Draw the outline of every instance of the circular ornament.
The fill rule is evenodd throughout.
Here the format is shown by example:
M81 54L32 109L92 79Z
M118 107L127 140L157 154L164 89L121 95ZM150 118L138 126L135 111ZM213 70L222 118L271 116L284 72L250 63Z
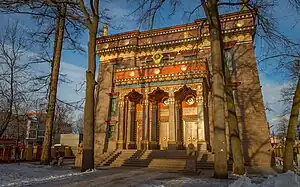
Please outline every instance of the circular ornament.
M130 41L128 39L124 41L124 45L129 45L130 43Z
M195 103L195 99L192 95L191 97L187 98L186 103L189 105L193 105Z
M155 68L153 71L154 74L159 74L160 73L160 69L159 68Z
M163 102L164 106L168 106L169 104L169 99L167 98L163 100Z
M181 65L181 67L180 67L182 71L186 71L187 70L187 66L185 65Z
M152 58L153 58L155 64L159 64L161 60L163 57L164 56L160 53L155 53Z
M148 43L146 44L151 44L152 42L152 38L148 38L146 42Z
M187 38L189 38L189 36L190 36L188 31L187 31L185 33L184 31L184 36L185 40Z
M103 45L103 49L107 49L109 46L109 44L108 43L104 43Z
M135 75L134 71L130 71L129 74L130 77L133 77Z
M242 27L244 25L244 21L243 20L239 20L236 24L237 27Z

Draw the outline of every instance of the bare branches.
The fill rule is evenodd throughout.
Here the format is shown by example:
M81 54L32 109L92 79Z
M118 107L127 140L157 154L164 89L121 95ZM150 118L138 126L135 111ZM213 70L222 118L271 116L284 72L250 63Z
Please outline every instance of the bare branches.
M219 1L221 2L218 2L218 6L226 5L227 6L238 6L242 5L247 6L247 4L251 1L249 0L242 0L238 2L230 2L232 1L223 2Z
M12 117L18 114L19 109L15 106L26 106L27 96L26 92L24 92L27 88L29 80L28 69L30 67L29 63L21 58L25 56L25 52L29 46L24 35L24 33L20 28L20 24L17 22L14 23L8 23L7 25L1 33L0 38L0 98L0 110L5 117L0 120L0 136L4 133L6 129L12 120Z
M83 13L85 20L86 26L90 28L92 24L92 22L90 18L90 16L87 10L83 0L80 0L80 7Z
M171 10L170 16L175 13L177 7L180 3L180 0L135 0L129 0L129 2L134 2L139 4L138 7L133 10L128 16L138 14L138 22L141 26L146 25L147 25L148 29L153 29L154 23L154 21L157 15L163 6L167 4L168 1L170 5L172 8L172 12Z

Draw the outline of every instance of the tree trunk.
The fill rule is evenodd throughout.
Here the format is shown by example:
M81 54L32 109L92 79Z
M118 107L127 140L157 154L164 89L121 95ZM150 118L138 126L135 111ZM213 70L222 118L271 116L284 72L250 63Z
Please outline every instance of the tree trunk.
M221 28L218 11L217 0L208 0L207 3L203 0L201 0L204 11L209 22L210 33L211 47L212 78L213 109L214 137L214 178L228 178L227 153L226 133L225 126L225 98L224 100L225 93L224 68L223 41L222 39Z
M244 160L243 155L240 137L239 134L238 122L236 112L234 101L232 84L231 77L229 70L226 64L225 65L225 75L226 95L226 100L228 113L228 117L229 131L231 146L233 158L233 173L241 175L245 174Z
M300 104L300 78L298 78L298 81L293 100L293 103L290 116L288 127L288 131L287 133L285 149L284 156L283 171L285 172L289 170L294 171L293 160L293 147L295 143L296 132L296 128L299 114Z
M48 164L51 160L51 152L52 136L53 122L54 118L56 101L57 87L59 75L60 62L62 50L63 41L64 33L65 19L66 9L66 5L64 4L60 4L58 5L57 6L57 14L56 29L54 45L53 61L51 67L51 73L50 86L49 99L48 103L46 121L45 126L45 130L41 160L41 164Z
M96 58L96 39L97 33L98 23L99 22L94 20L92 28L91 28L89 33L88 54L88 69L86 72L86 96L84 114L83 140L83 152L82 171L84 171L95 168L94 167L94 112L94 100L95 80Z

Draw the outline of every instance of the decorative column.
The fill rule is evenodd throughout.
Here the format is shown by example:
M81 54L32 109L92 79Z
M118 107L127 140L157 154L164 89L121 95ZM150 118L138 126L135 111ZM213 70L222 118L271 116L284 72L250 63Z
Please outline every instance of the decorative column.
M175 115L175 103L174 90L172 89L170 89L169 94L169 134L168 145L168 149L176 149L177 145L176 144L176 132Z
M143 101L143 111L142 126L143 138L142 145L142 149L148 149L149 145L149 105L148 94L146 93L144 97L145 99Z
M131 135L131 117L132 119L131 112L131 103L128 98L126 102L127 107L126 116L126 149L129 149L130 140L131 138L130 139Z
M152 105L152 115L151 132L151 139L149 147L151 149L158 149L158 144L157 131L158 115L158 104L157 102L153 102Z
M125 124L124 117L125 110L124 109L124 98L121 97L120 101L119 102L119 121L118 136L117 149L123 149L124 145L124 138L123 140L124 134L124 128Z
M202 86L203 85L199 85L198 87L197 85L197 95L196 99L197 107L197 117L198 115L197 122L197 141L198 139L197 146L199 151L206 151L207 149L207 145L205 139L205 134L204 121L203 104Z
M128 120L127 122L128 126L128 130L127 135L128 133L128 139L127 148L130 149L136 149L136 123L135 119L136 111L136 106L134 102L130 102L129 100L128 116Z
M180 101L176 101L175 99L175 117L176 131L176 135L177 147L178 149L182 149L183 147L183 131L181 119L180 112L181 114L181 106Z

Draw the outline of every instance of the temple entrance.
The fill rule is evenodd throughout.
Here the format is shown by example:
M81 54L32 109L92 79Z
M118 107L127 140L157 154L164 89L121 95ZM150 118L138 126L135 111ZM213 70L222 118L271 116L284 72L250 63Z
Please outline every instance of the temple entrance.
M141 116L140 106L142 101L143 95L137 92L133 89L132 91L125 96L126 104L127 111L125 113L126 125L124 129L124 138L126 141L126 148L129 149L136 149L141 146L140 145L140 136L141 136L139 132L141 127L138 122L142 121Z
M162 150L166 150L168 146L168 141L169 133L168 135L169 123L169 111L168 104L165 103L168 103L168 99L167 97L162 99L162 102L159 103L159 132L160 136L159 141L160 149Z
M175 92L176 105L177 111L176 109L177 121L177 140L181 140L178 142L181 143L180 147L184 149L188 147L189 144L193 144L196 148L197 147L198 139L198 120L196 99L196 91L191 89L186 86L182 87L179 91Z
M168 137L169 119L168 98L168 93L164 91L159 88L158 88L149 94L149 101L151 102L152 110L152 116L150 117L151 121L151 130L150 141L152 146L150 147L153 149L160 149L162 150L167 149L168 145Z
M133 89L128 94L123 97L124 105L121 105L119 116L119 120L120 124L118 132L118 147L125 149L158 149L162 150L173 149L186 149L190 143L192 144L197 148L202 150L206 148L205 132L203 116L203 105L201 89L192 89L185 85L176 91L171 87L166 87L165 91L159 88L152 90L152 92L145 92L142 94Z

